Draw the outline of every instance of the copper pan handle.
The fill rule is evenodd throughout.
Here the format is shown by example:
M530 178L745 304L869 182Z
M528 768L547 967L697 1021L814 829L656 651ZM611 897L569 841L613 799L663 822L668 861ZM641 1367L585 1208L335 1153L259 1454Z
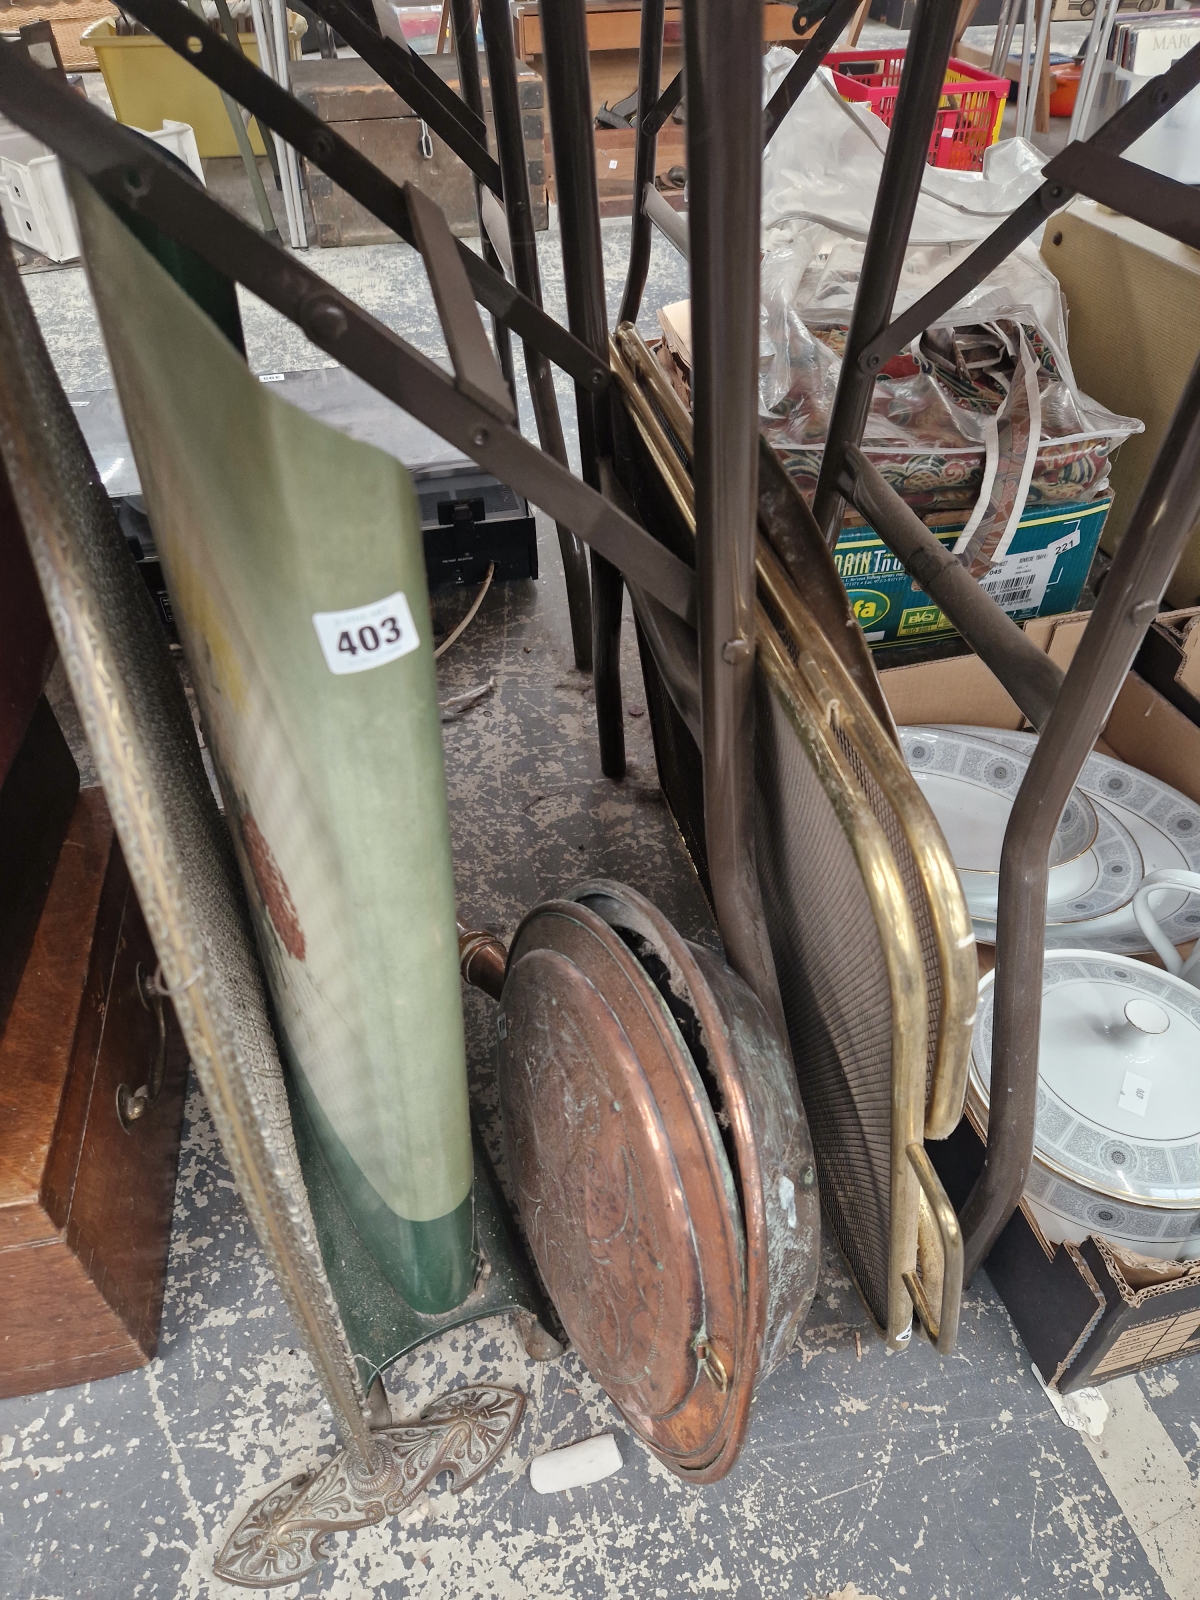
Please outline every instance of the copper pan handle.
M461 975L465 981L489 994L493 999L499 1000L505 980L507 957L504 945L495 935L482 931L472 931L457 923Z

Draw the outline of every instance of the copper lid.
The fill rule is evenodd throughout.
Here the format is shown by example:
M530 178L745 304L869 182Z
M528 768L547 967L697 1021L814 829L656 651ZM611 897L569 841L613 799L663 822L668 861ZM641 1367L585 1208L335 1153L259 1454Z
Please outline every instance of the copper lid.
M740 1448L763 1352L787 1341L811 1299L817 1256L816 1190L807 1135L790 1066L752 994L712 956L689 948L648 902L615 884L596 883L531 912L513 940L500 1017L500 1087L509 1167L535 1258L578 1353L640 1436L680 1475L707 1482L728 1471ZM749 1092L716 993L732 984L724 999L741 1042L780 1058ZM765 1197L771 1184L795 1224L777 1251ZM766 1125L770 1178L764 1176L758 1125ZM751 1250L748 1260L741 1184L748 1189ZM771 1267L777 1255L787 1268L773 1275L787 1290L773 1297ZM713 1109L730 1125L724 1137Z
M544 903L524 921L513 942L503 997L500 1087L509 1168L533 1252L572 1344L636 1431L669 1463L702 1467L717 1453L730 1396L728 1377L740 1362L744 1299L741 1225L733 1182L702 1083L661 996L617 935L588 908L564 901Z

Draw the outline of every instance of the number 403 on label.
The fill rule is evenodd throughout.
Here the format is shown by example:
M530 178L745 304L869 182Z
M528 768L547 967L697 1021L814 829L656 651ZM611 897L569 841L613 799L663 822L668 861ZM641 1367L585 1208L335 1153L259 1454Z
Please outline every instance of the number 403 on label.
M331 672L340 675L365 671L385 664L418 648L420 641L406 597L401 591L381 600L349 610L313 614L313 623L326 662Z

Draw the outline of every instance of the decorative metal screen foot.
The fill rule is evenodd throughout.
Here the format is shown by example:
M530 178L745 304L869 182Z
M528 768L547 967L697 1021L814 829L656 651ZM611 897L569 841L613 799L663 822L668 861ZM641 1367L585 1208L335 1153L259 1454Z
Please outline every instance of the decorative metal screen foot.
M473 1385L451 1391L434 1402L417 1421L382 1428L372 1433L370 1453L364 1456L354 1445L340 1451L318 1472L300 1475L270 1491L242 1518L213 1566L216 1577L254 1589L294 1583L331 1553L331 1536L337 1532L372 1525L405 1509L444 1471L451 1475L453 1492L461 1492L493 1465L511 1440L525 1404L521 1393L492 1385Z

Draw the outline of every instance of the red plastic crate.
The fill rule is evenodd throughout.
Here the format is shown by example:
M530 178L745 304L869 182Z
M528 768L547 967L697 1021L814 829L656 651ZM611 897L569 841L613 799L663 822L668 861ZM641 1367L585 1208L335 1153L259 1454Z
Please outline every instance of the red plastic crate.
M982 170L986 148L997 139L1011 81L990 74L956 58L950 59L930 147L929 164L959 170ZM835 84L842 97L851 102L865 102L882 121L891 126L905 58L905 49L836 51L826 56L824 63L832 69Z

